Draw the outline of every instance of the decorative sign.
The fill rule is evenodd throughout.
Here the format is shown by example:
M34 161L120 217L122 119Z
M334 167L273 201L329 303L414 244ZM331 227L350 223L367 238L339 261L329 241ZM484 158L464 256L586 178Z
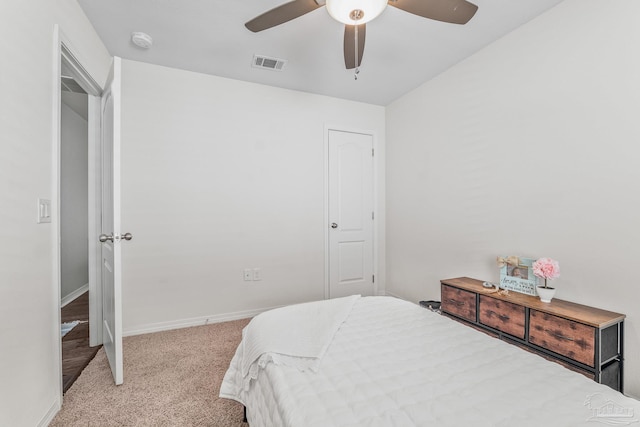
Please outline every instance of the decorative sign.
M538 283L538 278L533 274L532 265L535 260L529 258L507 257L502 259L507 261L518 260L515 262L502 262L500 270L500 288L506 289L525 294L536 296L537 294L536 290Z

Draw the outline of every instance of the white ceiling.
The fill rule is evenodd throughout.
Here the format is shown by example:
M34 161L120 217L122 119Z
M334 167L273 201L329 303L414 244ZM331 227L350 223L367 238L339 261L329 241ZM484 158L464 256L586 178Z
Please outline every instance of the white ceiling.
M358 80L354 80L354 71L345 69L342 49L344 26L331 18L324 7L277 27L254 34L244 27L245 22L287 0L78 0L111 54L133 60L252 82L380 105L386 105L562 1L558 0L470 0L480 7L475 16L464 26L443 23L419 17L393 7L387 7L380 17L367 24L366 46ZM254 54L286 59L288 63L282 72L252 68L251 63ZM135 31L146 32L154 38L151 50L142 50L131 43L130 34Z

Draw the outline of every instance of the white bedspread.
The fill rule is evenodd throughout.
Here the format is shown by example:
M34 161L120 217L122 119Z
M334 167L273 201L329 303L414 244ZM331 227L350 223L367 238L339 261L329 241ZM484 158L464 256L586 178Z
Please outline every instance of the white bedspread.
M310 370L317 371L321 360L334 336L351 311L359 295L336 299L292 305L262 313L253 318L243 331L243 338L236 354L241 366L242 388L247 391L252 380L257 379L260 371L269 363L294 367L300 371ZM239 398L238 382L224 380L220 393L221 397Z
M423 426L477 427L488 426L511 427L627 425L638 425L640 403L561 366L408 302L386 297L365 297L357 300L351 312L335 335L317 371L300 371L294 367L269 364L246 391L236 386L242 383L241 363L237 353L224 380L223 388L234 387L239 390L237 396L223 395L245 404L251 427L400 427ZM612 410L623 415L614 417Z

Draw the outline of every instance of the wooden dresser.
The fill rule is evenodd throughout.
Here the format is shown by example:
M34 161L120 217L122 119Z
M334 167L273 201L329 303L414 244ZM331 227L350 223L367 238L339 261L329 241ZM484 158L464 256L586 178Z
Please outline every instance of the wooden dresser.
M443 314L532 352L559 363L596 381L607 385L623 393L623 336L625 315L561 300L553 299L551 303L541 303L539 298L511 291L505 296L494 293L487 293L480 280L463 277L453 279L441 280L441 310Z

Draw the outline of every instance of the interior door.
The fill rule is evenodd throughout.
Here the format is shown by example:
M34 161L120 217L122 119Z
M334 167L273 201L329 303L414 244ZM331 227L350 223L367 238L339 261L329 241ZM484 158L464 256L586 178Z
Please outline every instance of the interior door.
M119 234L120 224L120 108L121 59L115 56L102 98L102 233L99 238L101 244L101 267L102 289L103 323L103 346L111 368L116 386L123 383L122 322L121 289L121 255L120 250L121 238Z
M374 294L373 257L373 140L372 135L334 130L329 130L328 140L329 210L329 297L333 298L356 294L365 296Z

